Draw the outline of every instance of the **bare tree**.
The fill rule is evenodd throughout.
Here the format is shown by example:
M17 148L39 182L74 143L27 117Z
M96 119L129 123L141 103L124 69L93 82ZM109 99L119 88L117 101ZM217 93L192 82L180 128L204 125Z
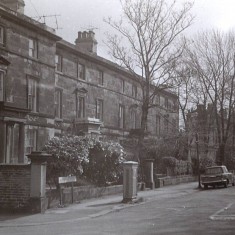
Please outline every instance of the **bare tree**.
M190 47L187 51L188 59L187 64L193 72L196 80L195 81L202 87L201 93L204 98L204 104L209 103L213 104L213 116L215 121L218 141L218 147L217 159L219 163L225 163L225 155L226 145L230 136L235 99L234 92L235 72L234 68L235 64L235 32L223 33L216 31L210 31L208 32L204 32L194 37Z
M143 144L149 109L156 105L155 98L156 94L159 94L159 90L168 88L173 75L173 68L176 61L181 55L184 49L185 41L183 37L180 37L185 30L191 25L194 17L190 13L193 4L189 2L180 5L175 0L171 1L167 0L120 0L122 6L123 14L121 20L117 22L109 18L104 20L118 33L114 35L110 34L107 35L107 44L114 59L122 66L129 70L132 75L136 77L139 82L142 89L142 95L141 110L142 108L140 135L139 136L138 145L139 147Z

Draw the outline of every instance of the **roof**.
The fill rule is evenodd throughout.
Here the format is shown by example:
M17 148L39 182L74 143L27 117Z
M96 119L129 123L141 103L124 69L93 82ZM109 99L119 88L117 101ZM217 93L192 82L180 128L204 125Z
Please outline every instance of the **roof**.
M55 40L61 40L61 37L57 36L55 30L42 23L39 22L27 16L20 13L14 11L7 7L2 4L0 4L0 13L1 17L9 19L13 21L18 24L22 25L27 28L32 29L30 30L36 31L42 34Z
M68 50L74 54L76 54L84 58L99 64L105 67L107 67L113 70L123 73L124 76L132 77L131 78L136 80L137 82L140 78L141 80L141 76L135 76L129 71L115 63L109 60L99 56L98 55L84 50L75 45L64 40L61 40L57 42L57 46L61 48L64 48Z
M71 53L76 54L83 58L93 62L99 64L112 70L122 74L124 76L126 76L134 80L139 83L141 82L142 77L132 73L128 70L113 62L109 60L99 56L98 55L84 50L75 45L64 40L61 40L57 42L57 45L58 47L63 49L63 48L70 51ZM174 93L173 92L163 88L159 88L160 92L164 94L165 93L174 97L177 98L178 96ZM152 84L150 85L154 86L154 84Z

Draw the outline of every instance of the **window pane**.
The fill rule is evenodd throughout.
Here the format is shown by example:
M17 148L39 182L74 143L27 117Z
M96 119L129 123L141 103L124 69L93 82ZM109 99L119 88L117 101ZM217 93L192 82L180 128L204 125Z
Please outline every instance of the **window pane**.
M28 108L33 111L36 112L37 110L37 83L34 79L28 78Z
M103 118L103 100L97 100L96 105L96 118L101 120L102 122Z
M0 101L4 101L4 83L3 82L4 76L3 72L0 71Z
M4 41L4 28L0 26L0 43L2 43L3 45Z
M98 71L98 81L100 85L103 85L103 71Z
M29 39L29 56L32 57L36 58L37 56L37 41L32 39Z
M56 90L55 93L55 117L60 118L62 118L62 91L60 90Z
M85 80L85 66L81 64L78 64L78 78L84 80Z
M59 60L58 55L55 55L55 64L57 65Z
M131 112L131 127L132 129L136 129L136 113L133 109Z
M32 151L36 151L37 149L37 129L34 129L30 126L29 126L26 131L26 136L25 149L26 147L25 151L27 155L28 154L32 152Z
M124 128L124 106L123 105L119 105L119 126L120 128Z
M132 85L132 96L136 98L137 94L137 87L134 85Z
M76 103L77 101L76 108L76 117L79 118L84 118L85 116L85 101L84 97L80 97L80 96L75 99L77 99Z
M56 70L62 72L62 56L58 55L55 55L55 60Z
M122 78L121 81L121 92L123 92L124 94L125 88L125 82Z

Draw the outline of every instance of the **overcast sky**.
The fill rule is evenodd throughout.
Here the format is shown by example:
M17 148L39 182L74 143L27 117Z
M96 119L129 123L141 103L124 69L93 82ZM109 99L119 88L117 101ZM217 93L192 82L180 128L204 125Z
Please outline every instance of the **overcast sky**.
M53 15L57 14L58 27L57 34L73 44L77 36L77 32L92 29L90 28L95 28L96 38L98 42L98 54L104 57L107 52L103 42L106 39L104 34L107 30L107 25L103 22L103 18L106 17L111 16L116 19L120 18L121 10L119 0L25 0L26 7L25 8L25 14L31 17L35 17ZM235 29L235 0L194 0L195 2L193 13L196 17L194 25L190 29L191 32L196 32L202 29L211 28L217 28L225 30ZM46 24L56 29L57 26L55 17L45 17ZM43 21L42 17L41 21Z

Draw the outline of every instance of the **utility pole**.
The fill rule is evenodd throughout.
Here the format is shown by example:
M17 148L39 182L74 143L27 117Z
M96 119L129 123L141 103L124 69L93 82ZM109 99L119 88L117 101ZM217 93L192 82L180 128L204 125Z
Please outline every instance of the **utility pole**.
M199 150L199 140L198 133L195 134L196 140L196 152L197 156L198 168L197 167L198 175L198 188L201 189L201 185L200 172L200 165Z

